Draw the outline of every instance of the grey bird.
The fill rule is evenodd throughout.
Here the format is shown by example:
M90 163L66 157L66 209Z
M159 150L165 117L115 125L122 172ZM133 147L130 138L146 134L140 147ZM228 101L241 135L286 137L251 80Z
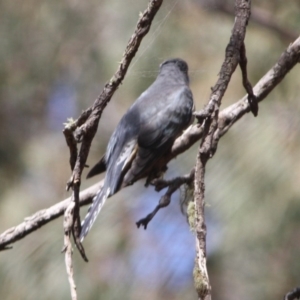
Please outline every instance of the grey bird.
M175 140L192 122L194 106L192 93L189 87L188 66L184 60L180 59L171 59L163 62L160 66L159 73L156 79L152 84L133 104L122 118L116 128L109 141L105 155L101 159L90 171L87 176L89 178L106 170L106 174L103 186L94 198L91 206L82 224L80 238L81 242L89 232L106 200L117 192L121 188L132 184L139 179L146 176L151 170L157 161L170 150Z

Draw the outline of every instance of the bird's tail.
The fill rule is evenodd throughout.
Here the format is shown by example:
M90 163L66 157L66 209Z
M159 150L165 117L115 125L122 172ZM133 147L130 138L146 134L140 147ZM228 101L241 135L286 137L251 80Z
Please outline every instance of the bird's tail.
M108 188L103 187L96 195L93 200L93 202L89 209L85 218L82 222L81 227L80 241L82 242L90 230L102 208L105 202L110 195L110 189Z

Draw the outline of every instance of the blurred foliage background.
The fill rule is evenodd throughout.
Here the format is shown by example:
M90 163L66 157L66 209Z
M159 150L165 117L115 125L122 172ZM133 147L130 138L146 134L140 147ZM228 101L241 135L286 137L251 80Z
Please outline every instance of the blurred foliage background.
M64 187L70 175L68 151L62 132L64 122L70 117L77 118L82 110L90 106L115 71L141 11L146 8L148 0L59 1L31 0L23 2L12 0L0 2L0 151L0 228L2 232L40 209L48 207L69 196ZM281 299L284 294L299 284L300 274L299 254L300 250L300 135L299 67L296 67L260 106L258 119L249 114L236 124L221 141L215 157L209 162L206 181L209 273L213 289L213 300L239 299ZM76 251L74 256L75 278L80 299L150 299L196 299L192 276L194 260L194 238L179 207L179 192L173 199L172 204L157 215L146 231L136 229L135 222L146 215L157 203L160 195L140 182L121 191L108 202L84 243L90 262L85 264ZM104 113L88 161L90 165L94 164L104 152L108 139L122 115L138 96L156 77L159 64L167 58L180 57L189 62L191 83L197 109L202 108L210 96L210 88L216 82L235 16L218 6L219 1L181 0L165 0L122 85L115 94ZM0 266L0 299L70 299L69 287L65 270L64 257L60 252L63 244L62 218L60 218L15 244L13 249L1 253ZM256 22L254 13L247 32L246 43L249 66L249 78L254 84L265 74L293 39L281 32L300 32L299 1L268 0L264 1L253 0L253 6L267 23L269 15L278 28ZM194 164L197 149L197 145L171 163L167 174L168 178L188 172ZM240 71L236 70L223 102L223 108L236 101L244 95ZM83 189L100 179L96 179L83 182ZM234 1L226 1L232 10Z

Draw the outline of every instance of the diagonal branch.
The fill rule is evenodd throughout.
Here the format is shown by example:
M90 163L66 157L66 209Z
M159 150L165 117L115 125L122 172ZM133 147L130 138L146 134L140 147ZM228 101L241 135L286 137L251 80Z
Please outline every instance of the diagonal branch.
M276 63L258 82L254 87L253 90L258 102L263 101L271 92L300 61L300 36L294 42L290 44L286 50L281 55ZM220 136L223 136L229 129L233 125L243 116L250 111L248 100L247 102L248 94L242 98L242 99L222 110L219 114L218 127L220 131ZM175 142L172 148L171 154L166 159L166 163L167 163L178 155L184 152L192 146L197 141L202 137L203 129L198 123L188 128Z
M66 125L64 132L67 144L70 150L70 163L72 171L72 175L67 184L67 189L73 188L73 195L74 208L69 210L71 212L70 217L72 218L71 227L75 243L84 260L85 258L84 250L79 240L80 230L81 230L79 208L79 197L81 178L81 174L86 162L92 141L96 133L100 118L104 109L116 90L123 80L131 61L135 55L143 38L149 31L154 17L162 4L162 0L150 0L147 9L141 14L134 33L130 39L126 48L119 66L116 72L109 82L105 86L103 90L95 102L92 108L87 109L77 120ZM78 153L76 142L81 142L81 146Z
M116 72L109 82L105 86L103 90L92 107L82 113L78 120L66 125L64 131L65 138L70 151L70 162L72 173L71 177L67 183L67 190L72 189L72 196L65 211L64 226L64 247L66 267L69 281L72 299L76 300L77 296L75 283L73 278L72 251L71 234L73 235L74 241L83 259L87 261L84 249L79 238L81 229L80 214L80 195L81 175L86 163L92 141L96 133L100 118L104 109L116 90L123 80L131 61L137 52L140 44L143 38L149 31L153 20L162 3L163 0L150 0L147 9L140 16L134 33L128 43L119 66ZM81 142L81 146L78 153L77 142Z
M0 251L6 249L13 243L25 237L29 234L59 217L62 216L70 201L70 197L46 209L39 211L27 218L20 224L7 230L0 235ZM283 52L277 62L259 81L254 87L253 90L259 102L264 100L273 89L278 85L300 60L300 36ZM247 95L235 103L224 109L219 113L218 126L220 138L241 118L250 111ZM198 123L189 127L181 136L176 139L171 152L165 158L164 162L166 164L180 154L186 151L202 137L203 129ZM101 188L102 182L90 187L80 193L80 206L90 204L97 191Z
M38 229L59 217L63 215L69 204L72 197L70 197L46 209L41 210L28 217L25 218L23 222L16 226L10 228L4 232L0 236L0 251L5 249L9 247L13 243L25 237L34 231ZM92 186L85 190L80 193L80 205L86 205L92 202L92 200L96 193L101 187L103 183L101 182Z

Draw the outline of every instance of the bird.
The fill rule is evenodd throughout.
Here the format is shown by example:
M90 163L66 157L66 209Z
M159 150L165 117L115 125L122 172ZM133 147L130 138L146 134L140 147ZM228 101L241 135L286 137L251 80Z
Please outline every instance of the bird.
M106 200L124 187L132 184L148 174L158 160L170 150L175 140L193 121L194 102L192 92L189 86L188 65L183 59L176 58L166 60L160 64L158 74L155 80L136 100L121 119L113 133L109 141L105 154L99 161L90 171L87 176L88 178L106 171L103 186L97 193L81 225L80 240L82 242L90 230Z

